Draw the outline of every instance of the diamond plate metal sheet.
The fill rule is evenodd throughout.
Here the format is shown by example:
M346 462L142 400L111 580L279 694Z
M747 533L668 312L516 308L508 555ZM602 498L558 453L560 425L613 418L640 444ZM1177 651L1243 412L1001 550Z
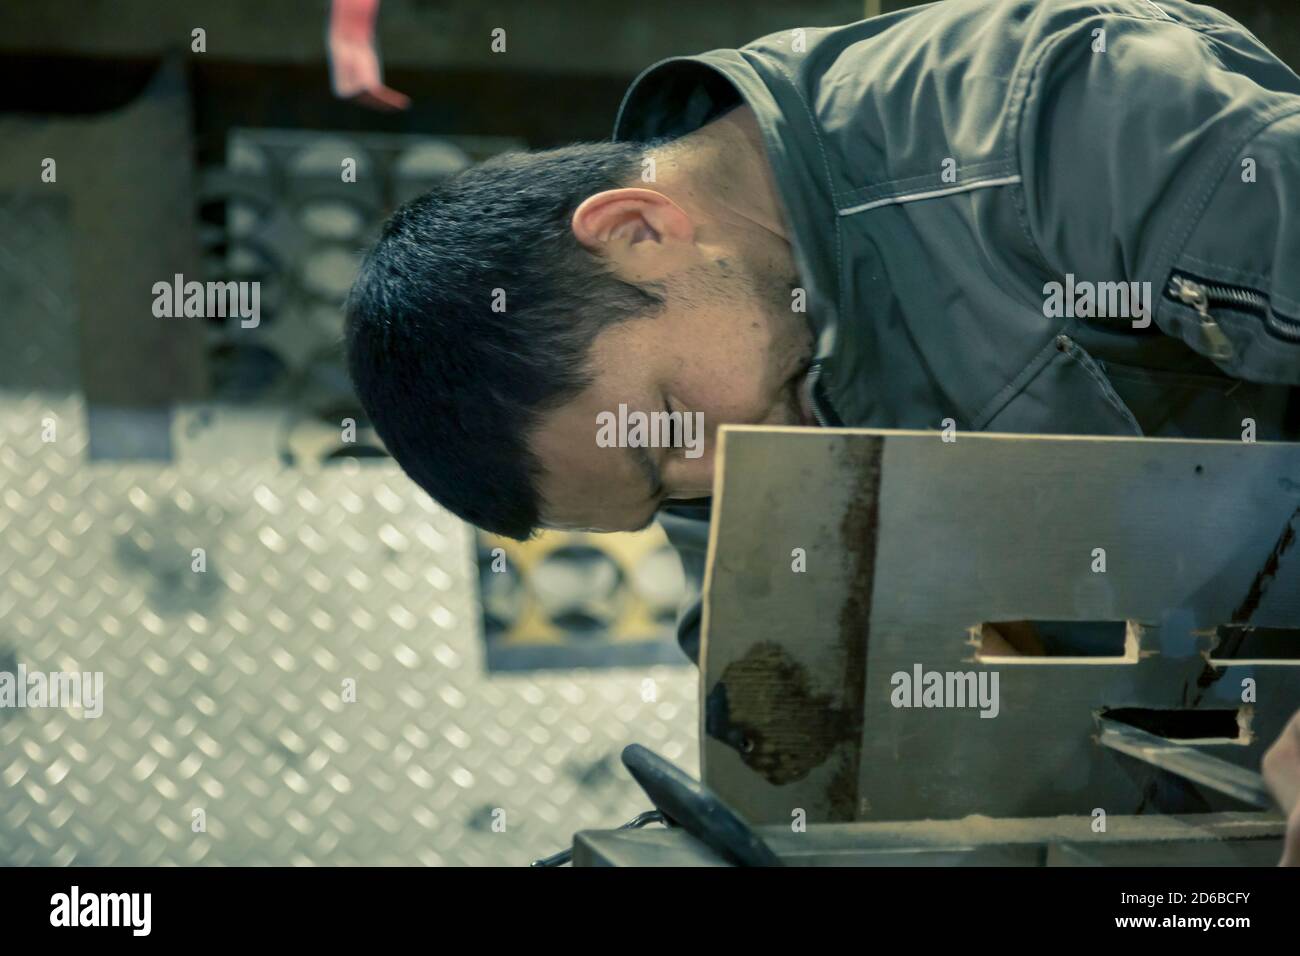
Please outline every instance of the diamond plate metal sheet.
M85 464L72 400L72 426L54 442L41 441L39 398L5 404L0 424L0 670L103 671L105 704L99 719L60 709L0 709L0 862L12 864L520 864L568 844L574 830L620 823L649 805L616 760L622 745L638 740L697 773L695 673L676 668L490 677L484 671L470 530L422 495L388 462L304 473L227 463L201 468ZM205 549L207 571L191 571L195 547ZM355 680L356 701L344 701L345 680ZM196 810L204 811L205 832L195 832Z

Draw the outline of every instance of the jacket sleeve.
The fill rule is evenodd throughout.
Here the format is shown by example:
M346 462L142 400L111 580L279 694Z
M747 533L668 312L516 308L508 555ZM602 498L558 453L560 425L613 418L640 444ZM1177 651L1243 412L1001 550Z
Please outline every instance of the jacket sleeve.
M1300 79L1241 26L1210 8L1171 3L1151 6L1151 17L1097 14L1045 40L1021 73L1025 90L1014 140L1019 155L1023 224L1052 282L1068 275L1093 283L1124 283L1150 309L1122 317L1123 324L1180 338L1231 376L1261 383L1300 384Z

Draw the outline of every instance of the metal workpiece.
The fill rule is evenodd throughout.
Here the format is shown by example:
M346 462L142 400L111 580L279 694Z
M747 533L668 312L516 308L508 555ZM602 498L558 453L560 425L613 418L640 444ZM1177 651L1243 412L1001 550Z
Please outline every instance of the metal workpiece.
M972 816L961 819L841 824L814 824L799 832L786 825L763 825L753 829L785 866L1007 866L1032 867L1159 866L1272 866L1279 855L1286 823L1278 816L1245 811L1176 816L1120 815L1109 817L1105 831L1096 830L1090 817L998 818ZM733 863L686 830L588 831L575 835L574 866L727 866Z

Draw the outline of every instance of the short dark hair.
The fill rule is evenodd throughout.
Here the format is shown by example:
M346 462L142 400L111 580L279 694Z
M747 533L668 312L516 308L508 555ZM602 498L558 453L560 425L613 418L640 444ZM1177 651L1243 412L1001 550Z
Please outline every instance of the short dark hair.
M590 143L542 151L503 154L466 171L396 210L363 262L347 303L345 337L349 370L360 401L387 450L413 480L443 506L477 527L522 541L540 524L539 464L526 442L542 413L562 405L590 384L589 354L596 334L612 324L657 312L664 301L655 289L623 282L573 236L570 219L580 202L595 193L632 184L640 170L645 144Z

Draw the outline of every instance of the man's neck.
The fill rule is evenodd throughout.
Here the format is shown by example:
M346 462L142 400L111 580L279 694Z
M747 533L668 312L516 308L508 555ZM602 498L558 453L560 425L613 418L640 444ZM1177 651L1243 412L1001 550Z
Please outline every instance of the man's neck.
M740 106L654 153L660 189L702 212L707 219L722 223L745 224L763 229L788 243L790 238L760 128L749 106Z

